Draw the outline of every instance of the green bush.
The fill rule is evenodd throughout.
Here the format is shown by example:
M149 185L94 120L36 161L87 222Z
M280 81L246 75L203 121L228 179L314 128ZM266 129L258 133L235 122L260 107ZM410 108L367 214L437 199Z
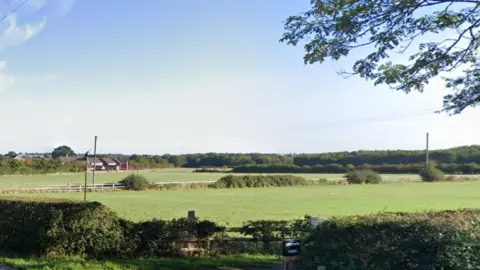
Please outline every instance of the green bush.
M189 231L191 231L193 237L197 238L201 247L208 249L207 238L215 236L225 236L224 232L225 228L211 221L195 219L191 220L183 218L168 221L158 220L146 221L137 223L129 221L122 221L125 237L125 241L122 249L123 253L126 257L146 257L169 256L176 256L181 254L181 248L183 248L179 240L189 237Z
M352 171L346 174L346 176L348 183L353 184L377 184L381 182L382 182L382 177L378 174L373 171L369 170L358 170L356 171Z
M311 183L302 177L290 175L251 175L237 176L229 175L220 179L213 185L217 188L247 188L270 187L293 186L307 185Z
M420 176L424 182L436 182L445 180L445 175L441 170L437 168L435 163L432 162L428 164L427 168L423 169L420 173Z
M8 253L50 257L76 255L87 255L95 257L108 256L117 253L116 247L123 242L123 233L117 216L104 206L96 202L87 203L56 199L45 199L10 197L0 199L0 251Z
M326 266L326 269L406 269L477 269L480 264L480 210L460 210L451 211L416 213L384 213L376 215L344 217L330 219L317 226L303 241L302 270L317 269L318 265Z
M304 236L306 231L311 230L310 220L310 216L306 215L303 219L285 220L280 220L276 221L270 220L262 220L250 221L244 222L243 226L240 229L240 233L253 239L258 240L266 241L275 240L280 240L288 238L298 238Z
M144 176L136 174L132 174L122 179L119 183L124 185L129 189L133 190L140 191L148 189L151 185L150 183Z
M231 169L230 171L228 168L217 169L219 168L199 168L192 171L195 173L231 173Z

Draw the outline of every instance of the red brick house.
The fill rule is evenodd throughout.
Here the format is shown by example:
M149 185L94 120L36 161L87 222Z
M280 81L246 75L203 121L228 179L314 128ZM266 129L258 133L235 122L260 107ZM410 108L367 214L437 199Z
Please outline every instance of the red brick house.
M120 169L120 165L114 160L110 158L100 158L100 160L103 164L103 165L107 171L119 171Z
M135 169L133 168L129 168L129 163L128 158L113 158L113 161L116 162L116 163L119 168L119 170L124 170Z
M95 170L98 171L104 171L106 169L102 161L100 161L98 157L95 162L94 164L94 158L88 158L87 161L88 166L88 170L92 171L95 165Z

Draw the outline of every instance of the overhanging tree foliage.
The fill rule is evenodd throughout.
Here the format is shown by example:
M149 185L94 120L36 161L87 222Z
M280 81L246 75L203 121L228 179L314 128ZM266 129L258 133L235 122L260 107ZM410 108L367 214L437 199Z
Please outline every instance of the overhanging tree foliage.
M385 84L394 89L408 93L414 90L422 92L425 86L432 78L452 71L458 68L464 68L463 75L455 78L445 78L447 87L452 89L453 93L444 97L444 111L455 114L461 113L465 109L480 104L480 60L478 54L480 35L480 1L476 0L311 0L311 10L296 16L290 16L285 23L285 32L280 41L294 46L305 40L305 64L321 63L328 59L337 60L348 55L354 50L365 47L372 51L365 57L356 60L351 71L343 73L356 75L374 81L375 85ZM389 60L393 53L408 53L408 60L404 63L395 63Z

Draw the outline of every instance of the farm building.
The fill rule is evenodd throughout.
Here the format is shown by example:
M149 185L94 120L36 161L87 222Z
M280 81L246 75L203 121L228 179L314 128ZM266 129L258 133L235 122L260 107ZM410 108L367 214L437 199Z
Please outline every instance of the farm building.
M101 160L97 158L95 162L94 159L95 158L87 158L88 170L93 170L94 166L96 171L104 171L106 169L102 161Z
M107 171L119 171L120 169L120 164L118 163L114 160L110 158L100 158L100 160L103 164L103 165Z
M129 170L129 163L128 158L114 158L113 160L116 162L119 167L119 170ZM131 167L130 169L132 169Z

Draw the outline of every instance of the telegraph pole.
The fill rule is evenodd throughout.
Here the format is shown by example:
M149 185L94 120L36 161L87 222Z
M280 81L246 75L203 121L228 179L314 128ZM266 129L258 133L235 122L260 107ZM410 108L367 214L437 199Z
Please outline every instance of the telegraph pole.
M93 157L94 161L93 172L93 178L92 176L93 182L93 187L95 190L95 184L96 180L95 178L96 166L96 150L97 140L97 136L95 136L94 139L94 152Z
M88 200L87 199L87 180L88 164L88 156L89 152L88 150L85 154L85 178L84 195L84 201Z
M428 168L429 160L429 133L426 133L426 168Z

